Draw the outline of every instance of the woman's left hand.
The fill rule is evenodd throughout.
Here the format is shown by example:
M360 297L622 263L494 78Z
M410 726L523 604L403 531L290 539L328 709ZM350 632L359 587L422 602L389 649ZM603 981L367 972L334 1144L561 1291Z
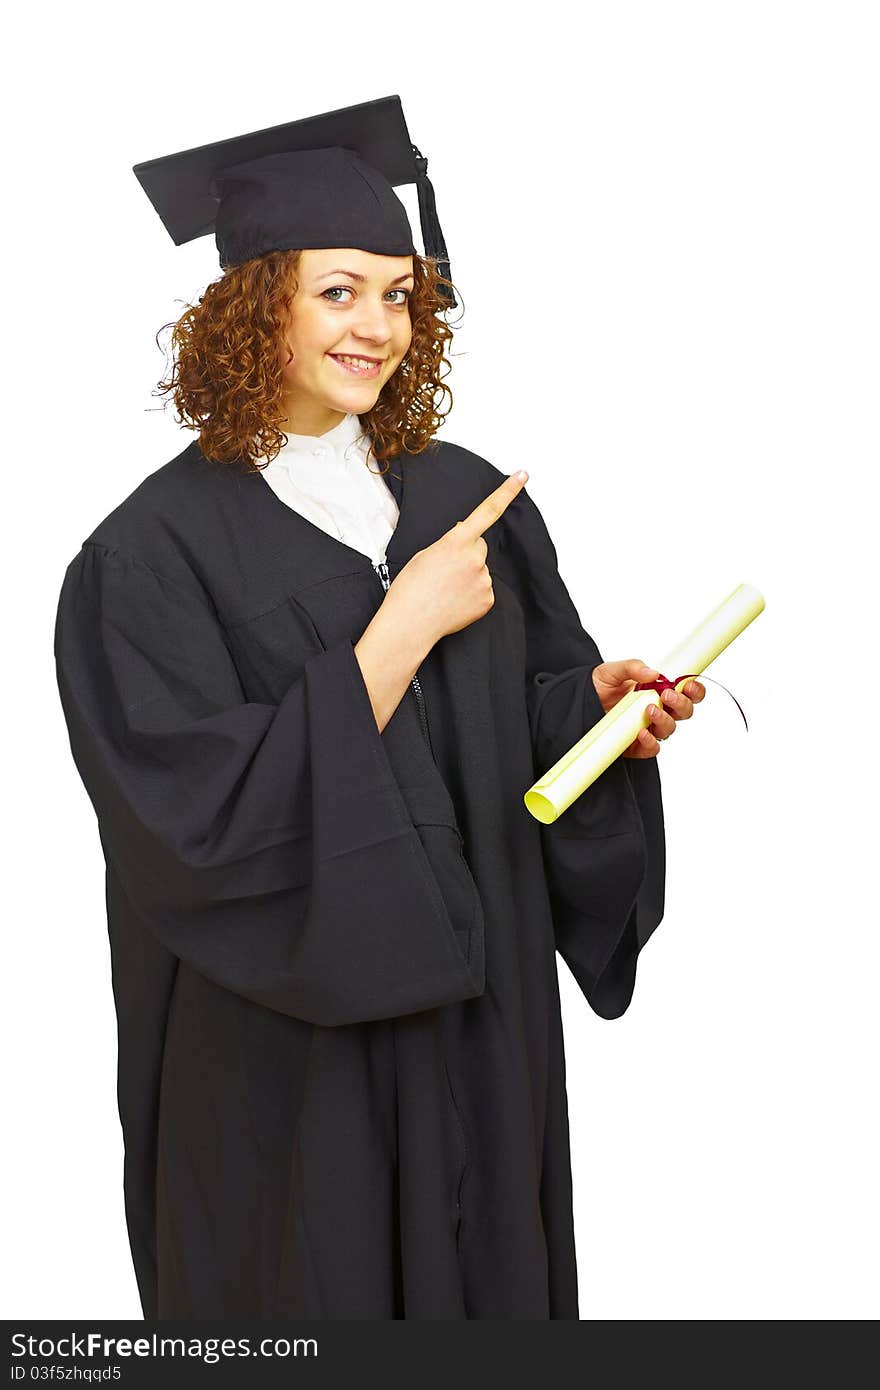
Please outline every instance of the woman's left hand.
M705 688L698 680L690 679L681 693L674 690L663 690L661 706L654 704L649 707L651 722L624 751L620 756L641 759L655 757L659 751L661 743L675 731L676 721L688 719L692 716L695 703L702 701L705 695ZM606 715L638 683L654 680L660 673L655 669L647 667L640 659L601 663L592 672L594 686Z

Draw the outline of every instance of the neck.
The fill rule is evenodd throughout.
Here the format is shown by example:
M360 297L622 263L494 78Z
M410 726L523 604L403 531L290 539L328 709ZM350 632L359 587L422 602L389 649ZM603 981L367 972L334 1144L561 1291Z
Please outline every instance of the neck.
M289 401L283 401L287 416L280 423L280 428L288 434L319 436L328 432L337 426L345 417L345 413L331 408L320 402L299 402L295 405Z

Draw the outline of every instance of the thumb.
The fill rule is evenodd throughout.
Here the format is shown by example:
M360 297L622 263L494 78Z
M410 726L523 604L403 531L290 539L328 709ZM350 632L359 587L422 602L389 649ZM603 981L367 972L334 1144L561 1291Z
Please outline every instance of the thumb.
M624 684L631 683L633 687L638 683L654 680L661 674L657 669L649 667L642 660L633 658L614 662L603 663L603 676L610 682L618 684Z

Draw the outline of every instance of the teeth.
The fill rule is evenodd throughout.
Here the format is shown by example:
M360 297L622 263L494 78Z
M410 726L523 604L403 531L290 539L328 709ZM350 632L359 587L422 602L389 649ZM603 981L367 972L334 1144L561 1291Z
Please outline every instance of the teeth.
M337 359L360 370L366 370L378 365L362 358L357 358L345 355L336 355Z

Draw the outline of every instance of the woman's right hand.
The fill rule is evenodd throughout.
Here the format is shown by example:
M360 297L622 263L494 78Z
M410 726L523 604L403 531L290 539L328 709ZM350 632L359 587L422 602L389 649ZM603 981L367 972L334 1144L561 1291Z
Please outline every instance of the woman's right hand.
M388 588L382 607L388 606L388 615L407 630L417 633L428 651L442 637L466 627L485 615L495 605L492 579L485 562L489 548L482 535L503 513L525 484L529 474L523 471L522 476L513 474L491 493L462 521L458 522L435 542L412 557Z

